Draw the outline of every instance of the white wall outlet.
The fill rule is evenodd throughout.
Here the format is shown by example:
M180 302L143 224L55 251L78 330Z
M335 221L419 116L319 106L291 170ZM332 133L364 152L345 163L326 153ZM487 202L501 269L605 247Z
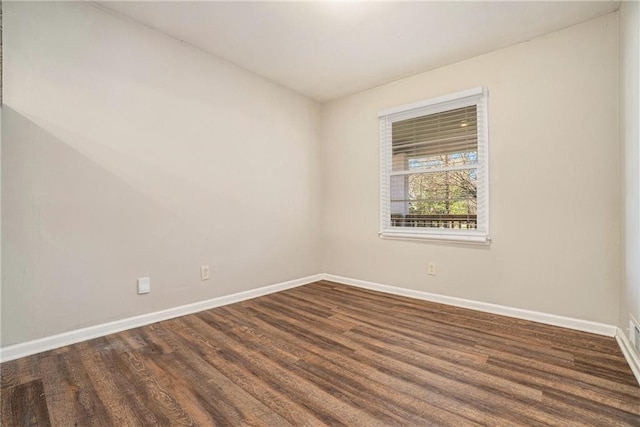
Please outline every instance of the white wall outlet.
M202 266L200 267L201 275L201 279L202 281L211 279L210 278L210 267L208 266Z
M436 264L433 262L429 262L428 265L428 275L436 275Z
M137 285L138 283L138 294L145 294L150 292L150 278L148 277L144 277L142 278L138 278Z

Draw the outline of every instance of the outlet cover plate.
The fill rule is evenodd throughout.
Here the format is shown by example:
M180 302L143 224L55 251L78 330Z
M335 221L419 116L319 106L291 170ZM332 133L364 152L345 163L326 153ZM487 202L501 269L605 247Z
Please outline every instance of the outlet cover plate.
M138 294L145 294L150 292L150 278L148 277L141 277L143 278L138 278Z
M428 275L436 275L436 264L433 262L429 262L428 265Z
M207 264L207 266L201 266L201 279L202 281L211 279L210 278L210 268Z

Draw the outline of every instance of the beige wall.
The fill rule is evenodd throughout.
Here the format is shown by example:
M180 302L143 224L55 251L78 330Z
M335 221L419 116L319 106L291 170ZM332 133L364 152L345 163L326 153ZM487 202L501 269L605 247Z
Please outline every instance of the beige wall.
M323 110L324 183L323 188L323 272L417 290L611 324L617 321L620 272L620 158L618 136L618 37L617 14L611 14L574 27L495 52L389 84L330 103ZM493 241L491 247L471 247L379 239L379 152L377 112L383 109L483 85L489 89L490 176L490 224ZM437 262L437 276L427 276L427 261Z
M216 58L87 4L8 3L4 4L5 103L2 115L2 346L322 272L463 298L625 326L627 312L638 312L640 302L635 270L628 266L621 291L621 247L630 267L635 263L637 240L620 241L620 230L637 232L638 163L626 161L626 222L621 223L621 158L618 137L618 27L616 13L541 38L332 102L324 107ZM484 247L379 240L379 150L377 114L378 110L474 87L486 86L489 91L492 246ZM147 275L152 277L152 293L137 296L134 280ZM638 156L636 126L622 125L622 132L633 131L626 147ZM211 264L213 280L199 281L199 265ZM437 262L438 275L427 276L427 261Z
M320 105L198 50L86 4L4 2L4 102L2 122L2 346L319 273L320 269ZM152 293L140 297L136 293L136 277L151 276ZM200 282L199 266L210 264L213 280Z
M640 322L640 149L640 135L639 128L640 106L639 90L640 70L640 5L636 2L623 2L620 9L620 134L623 150L624 173L623 186L623 213L622 233L623 239L623 275L621 280L619 318L618 326L625 332L629 326L629 314Z

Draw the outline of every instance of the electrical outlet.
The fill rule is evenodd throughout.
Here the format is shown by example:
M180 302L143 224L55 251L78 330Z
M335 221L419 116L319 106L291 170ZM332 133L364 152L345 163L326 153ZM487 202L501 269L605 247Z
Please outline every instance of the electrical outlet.
M150 292L150 278L148 277L144 277L142 278L138 278L137 282L138 288L138 294L145 294Z
M436 264L433 262L429 262L428 265L428 275L436 275Z
M211 279L210 278L210 267L208 266L201 266L201 279L202 281Z

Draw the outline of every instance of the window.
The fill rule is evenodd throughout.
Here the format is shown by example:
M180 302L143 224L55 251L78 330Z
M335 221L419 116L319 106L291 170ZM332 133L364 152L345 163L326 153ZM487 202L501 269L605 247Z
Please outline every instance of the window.
M379 112L381 155L381 237L419 239L447 240L474 243L489 243L488 198L488 159L487 90L482 87Z

